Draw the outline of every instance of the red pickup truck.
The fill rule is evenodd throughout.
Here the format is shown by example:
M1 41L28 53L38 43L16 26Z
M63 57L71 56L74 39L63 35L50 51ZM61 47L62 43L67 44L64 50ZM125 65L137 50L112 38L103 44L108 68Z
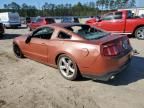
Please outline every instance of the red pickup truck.
M127 10L122 10L124 11L117 11L106 14L105 15L98 19L94 18L87 21L85 22L88 24L92 26L94 26L98 28L103 29L112 33L123 34L131 34L137 38L138 39L144 40L144 18L142 18L134 16L134 15L131 11Z

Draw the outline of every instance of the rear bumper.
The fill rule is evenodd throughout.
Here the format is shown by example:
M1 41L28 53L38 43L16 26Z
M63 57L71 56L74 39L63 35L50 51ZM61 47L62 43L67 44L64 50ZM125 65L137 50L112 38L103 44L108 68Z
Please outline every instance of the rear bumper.
M16 27L21 26L21 23L5 23L5 25L4 23L5 27Z
M121 72L127 69L131 62L131 59L129 59L129 60L115 71L109 72L105 72L107 73L100 76L94 75L89 75L85 74L81 75L84 77L89 78L96 80L107 81L111 79L112 77Z

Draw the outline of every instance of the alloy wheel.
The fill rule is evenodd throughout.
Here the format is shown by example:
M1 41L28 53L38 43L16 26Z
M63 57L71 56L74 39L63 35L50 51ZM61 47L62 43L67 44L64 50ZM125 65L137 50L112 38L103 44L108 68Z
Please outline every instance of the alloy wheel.
M141 39L143 40L144 38L144 27L141 27L136 30L136 35L135 33L136 38Z
M63 55L59 57L58 63L58 67L60 72L63 77L69 80L75 80L77 78L78 74L78 69L74 61L73 61L68 57L64 55Z

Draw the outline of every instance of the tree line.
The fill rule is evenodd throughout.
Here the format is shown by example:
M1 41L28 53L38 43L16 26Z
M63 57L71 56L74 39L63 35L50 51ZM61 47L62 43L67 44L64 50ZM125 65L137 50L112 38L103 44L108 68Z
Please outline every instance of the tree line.
M106 9L114 9L127 8L131 8L136 7L136 1L134 0L97 0L96 3L97 7L103 9L101 10Z
M135 7L136 2L134 1L136 0L97 0L94 2L90 2L84 3L78 2L78 3L73 5L71 4L53 4L46 2L41 6L37 7L33 5L29 5L25 3L24 3L21 5L15 2L11 2L10 4L5 4L3 5L3 9L0 9L0 12L6 12L10 11L15 12L15 11L19 13L20 15L24 17L29 16L33 16L31 17L38 16L95 16L111 10L115 10L119 8L128 8Z

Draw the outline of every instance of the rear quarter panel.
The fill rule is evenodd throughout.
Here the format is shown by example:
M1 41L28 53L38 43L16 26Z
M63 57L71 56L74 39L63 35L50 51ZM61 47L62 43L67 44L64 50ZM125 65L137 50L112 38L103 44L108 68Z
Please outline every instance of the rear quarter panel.
M98 46L86 43L77 41L63 40L62 41L58 40L53 42L55 43L55 46L50 48L53 48L51 49L50 56L54 56L50 58L50 62L53 64L56 64L56 57L61 54L65 54L75 61L80 69L86 67L90 67L88 66L92 65L95 60L98 55L99 57L100 51L100 47ZM55 50L52 50L53 49L55 48Z

